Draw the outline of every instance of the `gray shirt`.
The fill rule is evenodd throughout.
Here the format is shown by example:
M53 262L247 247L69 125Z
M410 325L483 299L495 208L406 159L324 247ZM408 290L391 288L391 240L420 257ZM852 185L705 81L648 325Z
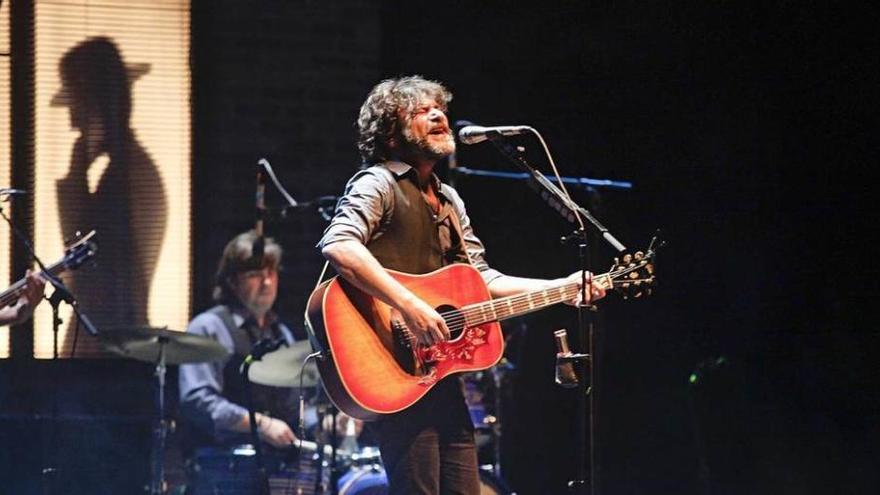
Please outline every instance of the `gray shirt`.
M322 248L332 243L344 240L355 240L365 245L370 241L381 236L385 227L390 223L394 208L395 196L393 190L394 181L406 174L416 172L411 166L402 162L387 162L358 172L347 183L343 197L338 202L335 214L319 243ZM479 271L487 284L504 274L496 270L490 268L485 260L485 249L479 238L475 235L463 201L456 191L450 186L442 183L434 174L433 178L442 205L449 207L459 220L466 253L470 263ZM441 214L439 227L440 241L444 248L450 246L453 226L450 218Z
M224 387L224 375L223 370L235 352L235 345L231 334L221 317L209 310L196 316L189 324L186 332L211 338L219 343L229 351L229 355L221 361L181 364L179 368L179 384L181 405L192 408L209 416L213 423L215 434L221 438L224 432L228 432L249 413L246 407L230 401L223 395ZM282 323L277 321L278 329L289 345L294 342L293 333ZM232 310L232 320L240 329L247 318L239 311Z

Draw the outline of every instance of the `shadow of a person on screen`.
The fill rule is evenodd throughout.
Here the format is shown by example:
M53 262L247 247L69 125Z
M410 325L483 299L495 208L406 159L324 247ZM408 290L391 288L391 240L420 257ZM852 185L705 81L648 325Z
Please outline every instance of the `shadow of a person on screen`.
M99 253L95 267L70 273L66 278L81 307L101 330L148 325L149 292L164 237L167 220L167 202L162 181L156 165L138 140L130 124L132 105L131 87L135 79L148 71L148 65L126 67L116 43L105 37L94 37L81 42L66 52L60 62L61 89L52 100L52 106L68 106L71 127L80 133L73 146L69 172L57 184L59 215L64 239L69 239L78 231L97 230ZM76 354L84 357L91 354L88 343L81 341ZM68 331L62 353L69 353L74 333Z

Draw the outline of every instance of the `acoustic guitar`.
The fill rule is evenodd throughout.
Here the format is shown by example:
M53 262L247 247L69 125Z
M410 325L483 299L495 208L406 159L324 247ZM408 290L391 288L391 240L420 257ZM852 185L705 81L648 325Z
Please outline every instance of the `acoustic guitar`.
M493 300L477 269L465 264L453 264L426 274L416 275L389 270L389 274L420 298L436 309L444 319L451 333L450 340L429 346L417 342L396 310L367 294L340 277L333 278L322 284L312 294L307 305L306 322L322 350L323 357L317 361L325 390L338 408L350 416L364 420L372 420L403 410L417 402L439 381L450 374L488 369L500 360L504 350L504 341L499 322L563 302L575 300L580 290L579 282L572 282L513 296ZM646 253L638 252L616 261L611 271L593 277L593 282L607 290L615 289L630 298L650 294L654 283L653 243Z

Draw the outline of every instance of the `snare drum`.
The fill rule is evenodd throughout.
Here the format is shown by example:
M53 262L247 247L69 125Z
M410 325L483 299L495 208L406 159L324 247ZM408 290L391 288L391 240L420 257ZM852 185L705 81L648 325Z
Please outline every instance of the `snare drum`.
M340 478L337 486L339 495L384 495L388 493L388 485L385 470L379 466L370 466L368 467L357 467L353 468Z

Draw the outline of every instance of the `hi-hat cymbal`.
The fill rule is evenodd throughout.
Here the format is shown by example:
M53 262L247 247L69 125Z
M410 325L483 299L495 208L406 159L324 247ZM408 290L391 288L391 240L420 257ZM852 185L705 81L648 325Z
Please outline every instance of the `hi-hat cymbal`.
M313 387L319 383L319 375L314 362L310 363L303 369L303 362L312 351L308 341L298 341L288 347L282 347L275 351L265 354L260 361L255 361L250 365L248 376L250 381L258 384L281 387L300 387L301 382L303 387ZM299 380L302 372L302 382Z
M159 360L160 349L164 348L165 364L176 364L213 361L222 359L228 356L228 351L221 344L210 338L203 336L164 328L142 327L122 328L108 329L99 334L105 348L114 353L132 359L154 363Z

